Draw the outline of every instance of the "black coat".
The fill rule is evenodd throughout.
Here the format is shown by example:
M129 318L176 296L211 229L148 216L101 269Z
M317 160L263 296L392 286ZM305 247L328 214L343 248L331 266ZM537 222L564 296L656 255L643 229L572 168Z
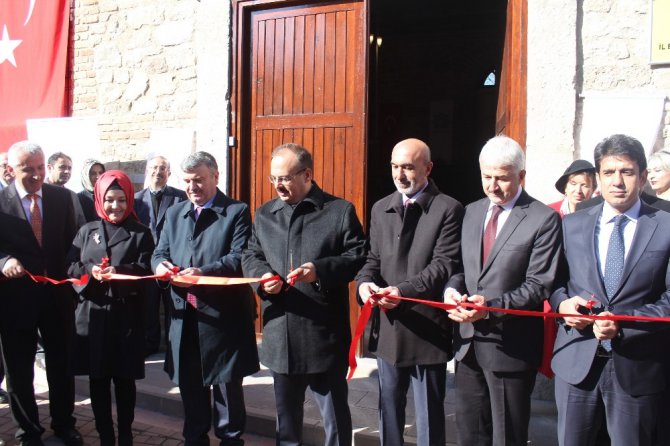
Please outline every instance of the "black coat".
M252 289L249 285L230 286L195 286L188 288L173 286L171 290L172 304L170 309L171 321L165 367L172 380L179 383L179 358L187 291L197 296L198 325L201 359L204 385L222 384L255 373L259 368L254 326L255 306ZM192 202L188 201L177 203L168 209L160 239L152 258L153 270L165 259L182 268L199 267L205 276L242 277L241 256L247 244L251 229L251 216L247 205L229 198L218 190L211 208L202 210L196 223Z
M396 286L402 296L442 302L443 290L448 279L461 271L460 232L463 208L459 202L439 191L431 179L429 184L415 202L417 216L403 219L404 210L401 193L395 192L374 204L371 214L370 237L370 249L366 263L356 278L358 285L364 282L372 282L381 287ZM446 363L451 357L452 325L445 311L417 303L403 302L397 307L384 313L375 308L368 350L390 363L399 367ZM400 234L410 234L409 247L400 245Z
M277 373L320 373L337 368L345 371L350 340L348 285L364 262L365 238L352 203L325 193L314 184L306 198L293 209L278 198L265 203L256 212L252 237L243 259L244 276L257 277L272 271L284 278L290 271L290 257L294 268L308 262L314 262L318 279L314 284L298 283L276 295L266 295L259 286L263 315L263 341L261 345L261 362Z
M91 277L87 286L74 286L80 297L75 314L75 333L73 342L72 371L75 375L88 375L98 378L110 376L140 379L144 377L144 284L140 281L99 282ZM109 265L114 266L118 274L150 275L150 259L154 245L149 229L131 217L118 226L102 221L88 223L79 230L68 255L69 275L77 278L84 274L91 275L92 266L100 264L102 257L109 256Z

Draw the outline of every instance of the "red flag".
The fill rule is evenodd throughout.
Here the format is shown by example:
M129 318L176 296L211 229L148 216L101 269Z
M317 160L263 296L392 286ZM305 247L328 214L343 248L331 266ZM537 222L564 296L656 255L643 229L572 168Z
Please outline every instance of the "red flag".
M25 120L31 118L61 117L65 115L66 74L70 0L1 0L0 5L0 152L5 152L14 142L27 138Z

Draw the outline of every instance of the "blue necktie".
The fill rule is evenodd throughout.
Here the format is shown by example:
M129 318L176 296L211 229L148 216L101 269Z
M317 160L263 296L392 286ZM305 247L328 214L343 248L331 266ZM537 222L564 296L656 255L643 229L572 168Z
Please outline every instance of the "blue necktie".
M628 219L624 214L614 217L614 226L609 241L604 272L604 283L608 301L612 298L620 283L624 268L625 254L625 249L623 233L624 226ZM600 342L605 351L611 351L611 340L604 340Z

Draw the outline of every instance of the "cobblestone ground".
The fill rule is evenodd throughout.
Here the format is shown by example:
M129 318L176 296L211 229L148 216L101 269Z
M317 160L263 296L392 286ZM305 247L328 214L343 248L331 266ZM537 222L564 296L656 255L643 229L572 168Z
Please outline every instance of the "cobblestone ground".
M133 425L134 441L135 446L153 445L166 446L184 445L181 433L183 423L182 419L164 415L155 411L136 409L135 414L135 421ZM53 446L62 445L61 441L55 437L49 427L50 423L48 395L45 372L42 368L35 366L35 385L36 397L42 426L47 429L42 438L46 446ZM77 420L77 428L84 438L84 444L88 446L99 445L99 440L95 429L93 412L88 398L76 396L75 403L75 416ZM16 444L14 437L16 427L8 404L0 404L0 437L7 446ZM252 435L245 435L244 438L247 446L269 446L274 445L274 439L260 437ZM218 442L210 432L211 444L215 446Z

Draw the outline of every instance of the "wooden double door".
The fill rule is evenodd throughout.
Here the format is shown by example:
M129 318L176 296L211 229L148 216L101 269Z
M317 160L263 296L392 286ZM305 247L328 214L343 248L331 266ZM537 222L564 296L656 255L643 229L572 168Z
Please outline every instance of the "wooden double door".
M350 201L354 204L361 222L366 226L370 205L368 198L369 181L375 181L367 170L368 142L368 63L371 44L369 25L370 0L305 1L255 0L233 0L233 49L231 85L231 133L236 145L230 148L230 191L233 196L250 204L252 212L275 195L268 179L271 149L284 142L294 142L302 145L312 152L315 164L315 181L326 191ZM525 52L526 0L510 0L507 7L505 42L497 113L496 132L507 134L525 143ZM359 313L351 286L351 316L352 328ZM262 332L262 319L259 313L257 332ZM420 3L408 2L407 7L420 7Z

